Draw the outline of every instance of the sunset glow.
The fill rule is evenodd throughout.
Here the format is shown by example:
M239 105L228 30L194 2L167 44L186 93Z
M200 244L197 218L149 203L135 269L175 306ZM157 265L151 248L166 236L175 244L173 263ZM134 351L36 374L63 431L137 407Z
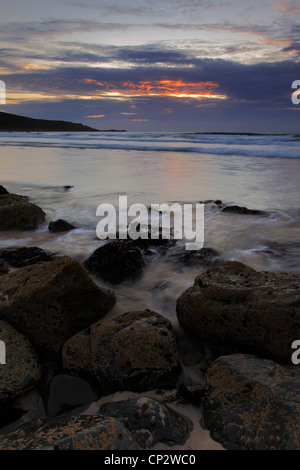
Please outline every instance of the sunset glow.
M295 109L291 107L291 83L300 78L299 0L254 0L250 2L215 0L152 0L148 2L141 0L98 2L94 0L61 0L55 3L44 0L27 0L26 7L18 0L12 0L3 9L0 20L1 55L0 60L0 78L6 85L6 101L5 108L7 112L41 118L72 120L97 128L101 121L101 127L151 131L193 129L197 131L225 130L253 132L299 132Z
M93 79L83 79L86 83L94 85L99 88L99 96L122 97L155 96L167 96L179 98L185 98L202 99L200 98L226 99L226 95L216 92L215 90L219 85L214 82L185 82L181 80L172 80L168 79L152 81L142 81L135 83L131 81L125 82L121 82L117 85L104 82L97 81Z

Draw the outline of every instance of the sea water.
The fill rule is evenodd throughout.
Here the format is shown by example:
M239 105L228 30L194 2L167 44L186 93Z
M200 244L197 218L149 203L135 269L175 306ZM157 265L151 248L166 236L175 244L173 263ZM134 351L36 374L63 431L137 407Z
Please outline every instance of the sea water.
M97 239L96 228L99 219L96 215L97 207L103 203L118 205L119 195L126 195L129 204L140 203L147 205L177 202L181 204L205 202L205 246L215 249L222 259L241 261L258 270L299 272L300 252L300 210L299 206L300 152L300 135L214 134L190 133L151 133L99 132L93 133L1 133L0 138L0 182L9 192L27 196L31 202L38 204L46 213L46 223L35 232L0 232L0 248L27 246L37 246L61 255L68 255L82 263L96 248L107 242ZM120 314L133 309L150 308L168 317L177 329L176 312L176 300L184 290L192 285L196 275L206 269L204 265L184 266L178 260L184 248L177 244L163 254L156 251L148 259L143 273L138 279L111 286L95 278L99 285L113 288L118 301L109 316ZM223 204L242 206L263 211L264 215L249 215L224 213L214 200L222 200ZM65 233L49 233L48 222L62 218L75 225L78 229Z

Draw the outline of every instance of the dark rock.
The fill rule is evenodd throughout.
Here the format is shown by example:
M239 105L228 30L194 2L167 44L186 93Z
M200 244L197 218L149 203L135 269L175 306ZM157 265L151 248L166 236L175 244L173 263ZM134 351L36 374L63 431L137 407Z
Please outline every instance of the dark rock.
M196 407L200 407L202 402L202 398L204 397L205 389L205 383L197 385L186 385L182 383L181 382L178 386L178 397L182 399L186 403L192 404L192 405Z
M63 187L64 191L67 191L74 187L75 186L70 185L66 185Z
M140 448L134 441L131 435L120 421L114 418L99 416L77 416L56 418L44 421L40 419L36 421L22 425L17 430L0 436L0 450L107 450L111 451L116 450L139 450Z
M9 194L5 187L4 188L1 184L0 187L0 196L7 194Z
M186 418L159 401L146 397L140 397L134 399L111 403L107 403L101 406L99 410L99 414L117 418L125 423L133 438L143 449L152 447L159 442L169 446L178 445L183 445L188 438L193 427L192 423Z
M159 228L159 238L155 239L151 237L151 229L148 230L147 239L143 238L139 238L135 240L128 240L131 246L140 248L144 254L149 255L153 254L153 250L152 252L151 249L155 248L159 253L164 254L168 249L176 244L176 239L169 239L163 238L162 234L162 230L163 229ZM173 236L171 232L171 237Z
M140 249L132 246L126 242L120 241L115 241L106 244L95 250L85 263L85 267L92 273L99 276L104 280L114 284L118 284L127 279L133 279L140 275L145 265L142 253Z
M300 450L300 367L283 367L271 361L259 359L253 356L238 354L220 357L207 372L206 378L207 382L206 397L204 405L204 419L213 439L222 443L226 449L262 450Z
M17 268L26 266L34 264L38 262L51 261L55 259L55 255L38 247L23 247L19 248L12 248L0 250L0 260L4 260L11 266Z
M0 401L2 402L11 401L20 396L35 386L39 381L41 376L40 365L34 350L28 339L4 321L0 321L0 340L4 342L6 353L6 363L0 365Z
M10 404L11 403L0 403L0 429L18 420L25 412L26 411L22 409Z
M94 401L96 401L99 396L93 389L88 382L80 378L64 374L62 374L54 377L45 391L43 399L46 412L49 417L52 418L76 408L83 407L87 407Z
M225 347L227 351L251 353L283 363L289 363L293 351L290 346L294 340L300 338L300 306L299 302L300 286L300 274L257 272L253 269L241 263L228 261L216 265L206 272L196 277L194 286L186 290L177 300L177 314L179 322L184 329L196 335L206 344Z
M64 342L69 338L106 314L113 306L115 302L115 297L113 292L97 286L80 263L65 256L52 261L45 262L21 268L0 278L0 295L3 299L0 303L0 318L7 321L28 337L33 344L52 353L58 353Z
M41 208L34 204L28 202L21 196L13 194L4 194L0 196L0 230L5 231L11 231L34 230L45 221L45 214Z
M248 208L235 205L231 205L233 206L225 206L222 210L222 212L239 214L252 215L264 215L265 213L265 212L260 210L256 210L248 209Z
M173 384L181 371L175 335L170 321L156 312L147 310L141 311L129 312L111 319L99 321L86 330L69 339L65 344L62 353L64 370L82 375L86 374L97 381L103 393L126 390L139 391L149 390Z
M49 231L53 233L60 232L64 232L72 230L77 228L75 226L69 223L63 219L58 219L58 220L50 222L48 227Z
M9 270L7 265L0 261L0 275L7 274Z

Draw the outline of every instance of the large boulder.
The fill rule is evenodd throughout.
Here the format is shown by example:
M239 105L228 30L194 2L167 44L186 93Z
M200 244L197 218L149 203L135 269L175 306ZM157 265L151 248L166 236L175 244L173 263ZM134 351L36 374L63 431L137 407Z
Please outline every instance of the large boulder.
M124 425L118 420L114 418L99 416L76 416L56 418L44 421L39 420L19 426L18 430L0 436L0 450L107 450L111 451L116 450L139 450L140 448L134 441Z
M21 196L13 194L4 194L6 193L0 195L0 230L5 231L13 231L34 230L45 221L45 213L40 207L32 203L30 203Z
M291 347L293 341L300 338L300 306L299 302L300 288L300 274L259 272L241 263L228 261L220 263L196 277L194 286L186 290L177 301L177 314L179 322L183 328L198 336L202 342L211 345L218 345L235 352L252 353L284 363L290 363L293 351Z
M81 264L65 256L52 261L39 263L19 269L6 275L0 277L0 319L6 320L29 338L33 344L53 353L57 353L68 338L89 325L98 320L112 308L115 302L115 297L113 292L97 286Z
M161 402L148 397L140 397L129 400L112 403L107 403L101 406L99 410L100 414L117 418L122 420L130 432L135 441L143 448L150 448L159 442L170 446L177 445L183 445L188 438L193 427L192 423L188 419Z
M225 448L230 449L261 450L300 450L300 367L284 367L277 364L272 361L259 359L254 356L237 354L219 357L207 372L206 377L207 382L206 397L204 404L204 419L213 439L222 443Z
M34 350L28 339L4 321L0 321L0 340L5 344L5 353L6 359L5 364L0 364L0 402L11 401L20 396L35 386L39 381L41 377L41 371L39 362Z
M113 284L118 284L127 279L133 279L140 275L145 265L143 255L140 249L131 245L125 241L114 241L106 244L95 250L85 263L85 267L93 274L97 275L102 279Z
M63 347L63 366L67 371L79 374L87 374L95 379L103 392L107 393L124 390L141 391L149 390L159 387L167 386L178 378L181 369L174 330L169 320L156 312L146 310L125 313L112 319L99 321L86 330L69 339Z

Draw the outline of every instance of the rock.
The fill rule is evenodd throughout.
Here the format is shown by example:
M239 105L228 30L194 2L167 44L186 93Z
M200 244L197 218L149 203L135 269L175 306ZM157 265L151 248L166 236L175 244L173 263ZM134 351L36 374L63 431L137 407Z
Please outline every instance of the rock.
M187 251L182 255L178 259L179 262L186 266L202 266L207 268L221 261L220 255L215 249L208 247L204 247L199 250L195 251Z
M112 308L115 302L115 297L113 292L97 286L80 263L65 256L52 261L40 263L22 268L0 277L0 318L7 321L28 337L33 344L51 353L58 353L65 341L79 331L98 320Z
M260 210L256 210L248 209L248 208L235 205L228 205L230 206L225 206L222 210L222 212L231 213L241 214L250 215L264 215L265 213L265 212Z
M75 226L67 222L66 220L62 219L58 219L58 220L50 222L48 227L49 231L53 233L60 232L64 232L72 230L77 228Z
M22 425L17 430L0 436L0 450L107 450L111 451L116 450L139 450L140 448L134 441L132 437L123 424L118 419L95 415L97 416L77 416L56 418L45 421L40 419L36 421Z
M2 262L0 260L0 275L7 274L9 270L8 271L8 266Z
M212 438L222 443L225 448L230 449L263 450L300 450L300 367L283 367L271 361L258 359L254 356L237 354L220 357L207 372L206 378L207 382L206 397L204 405L204 414L205 424L210 431Z
M62 374L54 377L47 388L44 394L43 399L46 412L49 417L52 418L73 409L85 406L86 407L99 398L99 395L95 393L91 386L87 382L80 378L64 374Z
M7 194L9 194L7 190L6 191L6 187L5 189L1 184L0 187L0 196Z
M0 401L0 429L16 421L20 418L21 418L25 411L18 407L10 404L11 403L1 403Z
M193 427L192 423L186 418L159 401L146 397L140 397L134 399L112 403L107 403L101 406L99 410L99 414L113 417L123 421L135 441L144 449L150 448L159 442L169 446L178 445L183 445L188 438Z
M34 204L28 202L21 196L13 194L2 194L0 197L0 230L5 231L13 231L34 230L45 221L45 214L41 208Z
M195 385L186 385L182 383L180 383L178 387L178 397L184 401L186 403L192 404L192 405L196 407L200 407L202 402L202 398L204 397L205 386L204 382L203 384Z
M51 261L55 259L55 255L38 247L22 247L20 248L12 248L0 250L0 260L4 260L11 266L17 268L34 264L38 262Z
M99 321L86 330L69 339L65 344L62 352L64 368L71 373L86 374L96 380L103 393L126 390L139 391L151 390L160 387L168 386L176 380L181 370L175 335L170 321L156 312L146 310L129 312L111 319Z
M20 396L35 386L39 382L41 375L40 365L34 350L28 339L4 321L0 321L0 340L4 342L6 353L6 363L0 365L0 401L3 402L11 401Z
M153 254L152 248L155 248L159 253L164 254L168 249L176 244L176 240L172 238L170 239L163 238L162 233L162 229L163 228L159 227L159 238L155 239L151 237L151 229L148 229L148 239L140 238L133 240L129 239L128 242L132 247L136 247L140 248L145 255L149 255ZM173 237L173 234L171 230L171 237Z
M300 338L300 305L299 301L300 287L300 274L257 272L253 269L241 263L228 261L220 263L196 277L194 286L186 290L177 300L177 314L179 322L184 329L196 335L206 344L225 347L227 352L240 352L251 353L283 363L290 363L292 352L291 345L294 340Z
M89 257L85 263L85 267L92 273L99 276L104 280L114 284L118 284L127 279L133 279L140 275L145 265L142 253L140 249L129 244L123 241L115 241L106 244L95 250L93 254Z

